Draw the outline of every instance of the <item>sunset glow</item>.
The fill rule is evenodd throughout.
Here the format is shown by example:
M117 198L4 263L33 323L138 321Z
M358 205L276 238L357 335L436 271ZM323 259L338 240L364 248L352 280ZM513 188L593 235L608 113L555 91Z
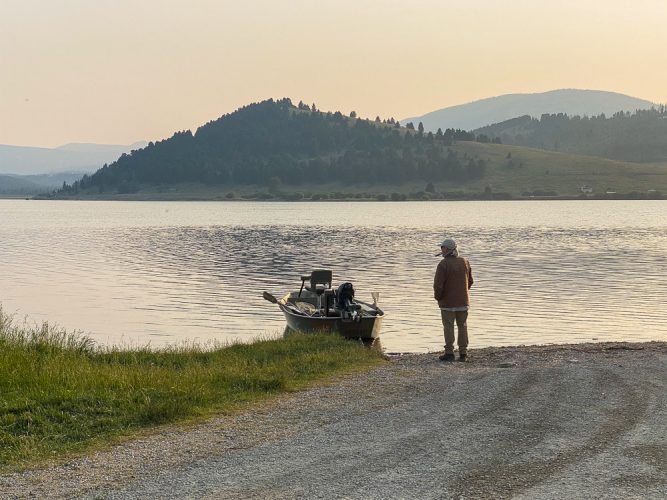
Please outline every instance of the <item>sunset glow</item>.
M128 143L165 138L178 130L196 127L248 103L272 97L288 97L317 105L320 110L356 111L361 116L399 119L495 95L567 88L610 90L661 103L667 102L667 29L667 3L661 0L549 1L542 0L501 2L486 0L471 3L433 0L409 1L354 0L281 2L257 0L244 3L213 0L182 2L167 0L92 2L81 0L4 0L0 27L0 144L53 147L69 142Z

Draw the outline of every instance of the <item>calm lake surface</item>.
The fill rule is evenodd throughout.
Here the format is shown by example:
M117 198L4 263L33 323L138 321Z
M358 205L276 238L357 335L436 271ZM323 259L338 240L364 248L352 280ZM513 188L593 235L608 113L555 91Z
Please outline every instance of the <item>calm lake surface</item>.
M667 201L391 202L294 203L264 202L115 202L0 200L0 302L5 312L37 324L47 320L70 330L81 330L103 344L135 345L236 340L249 341L259 336L277 336L283 333L284 319L277 306L262 300L263 290L278 295L299 287L299 276L317 268L332 268L335 284L351 280L361 300L370 300L370 291L380 291L380 305L386 312L381 345L388 351L436 352L443 344L439 310L432 297L432 277L439 258L434 256L443 237L452 236L458 241L461 253L470 259L475 280L469 323L471 347L567 342L667 340Z

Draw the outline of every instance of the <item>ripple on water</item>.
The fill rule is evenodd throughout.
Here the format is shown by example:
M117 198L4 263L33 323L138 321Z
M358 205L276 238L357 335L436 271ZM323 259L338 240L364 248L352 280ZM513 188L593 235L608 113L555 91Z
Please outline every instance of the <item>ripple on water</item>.
M424 205L386 203L380 216L374 203L363 207L376 221L366 228L359 223L370 218L336 203L337 224L301 222L296 217L273 225L216 223L211 219L224 219L224 214L202 216L204 208L182 203L178 209L193 214L180 214L177 224L140 223L133 219L131 224L104 222L100 228L91 223L66 227L62 221L51 225L19 224L0 226L1 298L5 310L56 322L70 329L81 329L104 342L130 341L227 340L282 333L284 324L278 309L262 299L262 291L280 294L299 286L299 276L315 268L332 268L336 282L352 281L361 299L370 299L370 291L381 291L380 303L387 313L383 326L383 346L392 351L422 351L442 348L442 331L439 312L431 296L438 241L446 234L453 234L472 263L475 280L469 326L474 346L605 340L646 340L667 338L667 316L662 308L667 301L667 226L653 223L640 227L614 223L601 215L597 226L567 224L563 227L506 221L486 223L479 213L468 227L459 219L443 227L425 219ZM492 222L496 205L481 206ZM412 226L405 223L412 209ZM524 204L532 210L540 205ZM283 205L276 204L278 215Z

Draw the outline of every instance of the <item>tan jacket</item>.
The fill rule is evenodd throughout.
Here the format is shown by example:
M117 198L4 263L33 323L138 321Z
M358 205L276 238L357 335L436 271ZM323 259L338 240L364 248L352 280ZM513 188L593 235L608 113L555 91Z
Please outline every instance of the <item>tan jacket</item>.
M467 259L463 257L446 256L442 259L437 267L434 280L434 297L438 302L439 307L444 308L469 306L470 303L469 290L473 283L473 279L470 265Z

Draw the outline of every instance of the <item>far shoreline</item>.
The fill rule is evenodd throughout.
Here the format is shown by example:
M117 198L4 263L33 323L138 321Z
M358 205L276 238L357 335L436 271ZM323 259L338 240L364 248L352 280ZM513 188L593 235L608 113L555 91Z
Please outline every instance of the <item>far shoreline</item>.
M261 197L242 196L231 198L224 196L199 196L195 195L177 196L155 196L151 194L139 195L130 195L100 196L83 196L53 197L40 195L32 196L10 196L0 195L0 199L9 200L44 201L161 201L244 202L314 203L319 202L379 202L383 203L388 202L398 203L403 202L447 202L470 201L525 201L529 202L536 201L660 201L667 200L667 195L662 195L658 197L636 196L632 195L602 196L522 196L490 197L468 196L444 198L431 198L407 197L403 199L393 199L389 196L381 196L360 198L356 197L330 198L304 198L294 199L290 197Z

